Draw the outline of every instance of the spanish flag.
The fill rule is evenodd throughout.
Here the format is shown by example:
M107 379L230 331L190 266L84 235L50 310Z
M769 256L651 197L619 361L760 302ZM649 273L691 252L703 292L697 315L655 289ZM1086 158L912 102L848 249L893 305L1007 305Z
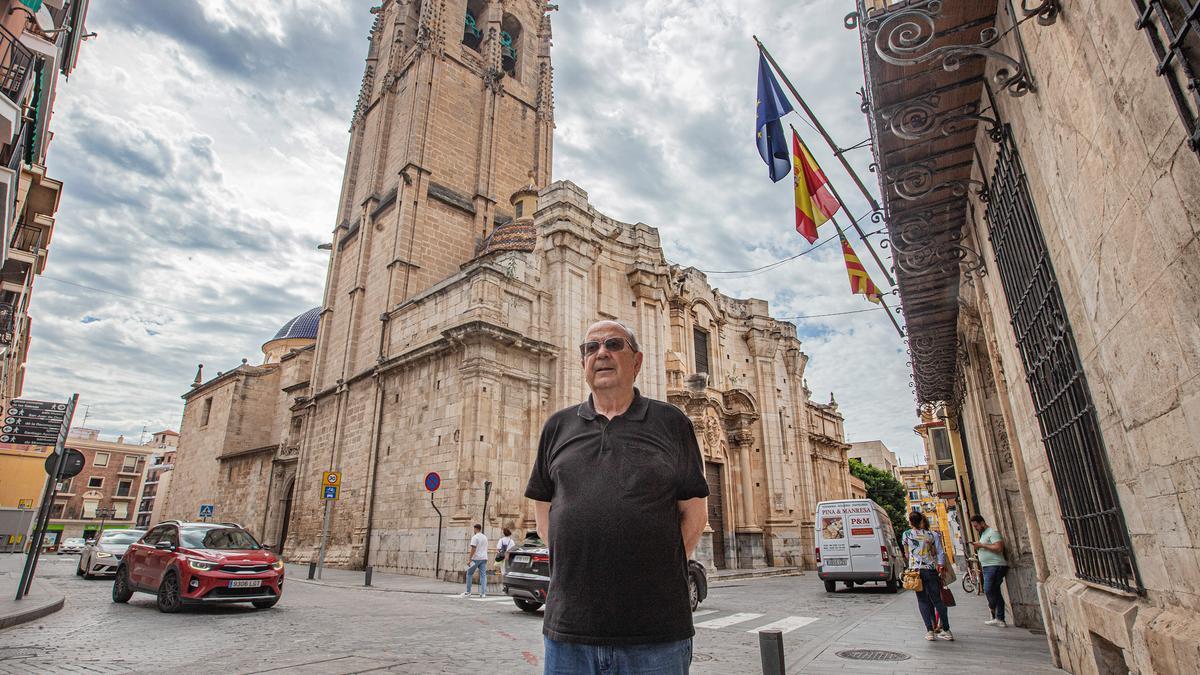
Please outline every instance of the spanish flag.
M864 267L852 249L847 239L842 235L841 244L849 277L850 285L853 294L864 294L869 301L879 304L881 300L879 291L870 278Z
M804 144L793 129L793 156L795 200L796 230L812 244L818 239L817 228L835 214L840 206L830 189L827 179Z

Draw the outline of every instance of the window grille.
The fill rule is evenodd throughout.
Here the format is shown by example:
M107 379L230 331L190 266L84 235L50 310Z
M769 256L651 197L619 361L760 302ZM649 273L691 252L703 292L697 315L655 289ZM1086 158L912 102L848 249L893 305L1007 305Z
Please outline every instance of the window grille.
M1135 9L1138 13L1137 28L1145 31L1157 61L1156 73L1165 79L1175 105L1189 135L1188 144L1193 151L1200 153L1200 80L1196 77L1200 68L1200 0L1132 0Z
M1025 176L1009 127L1005 125L990 189L986 218L1028 386L1032 397L1078 578L1127 591L1144 592L1085 374Z

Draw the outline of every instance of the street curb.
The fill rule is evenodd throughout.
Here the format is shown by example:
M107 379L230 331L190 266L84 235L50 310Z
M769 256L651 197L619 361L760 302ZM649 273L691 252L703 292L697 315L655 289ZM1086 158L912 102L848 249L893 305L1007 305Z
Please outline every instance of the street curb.
M290 583L300 583L330 588L380 592L403 593L437 595L447 595L451 591L420 590L398 589L386 588L374 586L338 584L315 580L292 578L286 580Z
M709 577L709 585L721 583L728 581L768 578L788 577L797 576L804 576L804 572L800 570L786 570L788 571L769 572L765 573L761 572L749 572L742 574L724 574L719 577Z
M39 597L32 600L27 596L20 601L11 601L15 603L22 603L21 607L15 611L0 616L0 630L41 618L58 611L62 609L65 603L65 596L54 591L50 591L43 585L35 583L35 589L51 595L56 595L56 598ZM27 607L24 603L30 603Z

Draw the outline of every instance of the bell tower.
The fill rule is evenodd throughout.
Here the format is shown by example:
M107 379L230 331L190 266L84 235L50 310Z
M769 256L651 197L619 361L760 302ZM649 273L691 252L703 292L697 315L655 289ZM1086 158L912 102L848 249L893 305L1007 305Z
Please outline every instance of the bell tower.
M314 365L313 392L340 386L369 371L380 360L387 331L387 312L458 272L493 228L514 218L508 197L524 186L544 187L550 180L554 118L549 11L555 8L542 0L383 0L374 13L362 83L351 121L350 140L332 246Z

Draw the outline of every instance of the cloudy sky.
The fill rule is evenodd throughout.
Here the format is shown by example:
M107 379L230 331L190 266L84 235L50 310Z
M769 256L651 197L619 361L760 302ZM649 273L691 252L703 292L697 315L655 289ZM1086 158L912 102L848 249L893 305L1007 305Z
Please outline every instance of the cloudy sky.
M108 0L92 4L86 28L99 34L84 44L76 72L59 88L48 167L65 185L48 267L35 284L33 336L24 396L58 400L77 390L88 424L108 438L178 427L185 392L201 362L207 378L247 360L261 363L260 345L287 319L320 303L327 255L315 249L332 230L347 144L349 120L360 83L373 2L354 0L292 0L275 2ZM554 179L570 179L588 191L593 205L614 218L659 227L668 259L705 271L756 269L810 248L793 230L791 180L772 184L753 144L757 54L751 35L761 37L842 147L856 145L869 135L856 92L863 82L857 33L843 29L842 18L854 5L847 0L588 0L561 0L553 17L556 111ZM909 464L920 450L903 343L881 310L851 314L794 319L810 359L807 379L818 402L835 392L851 440L882 439ZM790 262L757 274L709 274L709 282L727 294L768 299L775 317L807 317L872 308L861 296L851 296L839 249L832 243ZM865 202L829 151L797 115L790 116L857 216L866 214ZM873 188L869 150L849 154Z

